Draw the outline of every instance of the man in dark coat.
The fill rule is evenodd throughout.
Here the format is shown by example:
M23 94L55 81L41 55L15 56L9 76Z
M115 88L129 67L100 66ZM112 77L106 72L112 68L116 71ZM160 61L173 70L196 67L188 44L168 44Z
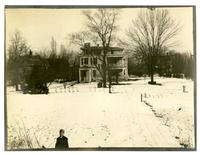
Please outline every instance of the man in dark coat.
M64 136L64 130L62 129L61 128L59 132L60 134L60 135L57 139L55 147L57 150L65 150L69 148L68 142L68 138Z

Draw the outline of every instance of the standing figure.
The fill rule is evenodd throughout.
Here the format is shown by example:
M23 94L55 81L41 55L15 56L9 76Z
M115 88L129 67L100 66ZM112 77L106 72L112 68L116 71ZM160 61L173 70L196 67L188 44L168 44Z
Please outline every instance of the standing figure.
M56 149L59 150L65 150L69 148L68 142L68 138L64 136L64 132L66 132L62 129L60 129L59 133L60 135L57 139L55 146Z

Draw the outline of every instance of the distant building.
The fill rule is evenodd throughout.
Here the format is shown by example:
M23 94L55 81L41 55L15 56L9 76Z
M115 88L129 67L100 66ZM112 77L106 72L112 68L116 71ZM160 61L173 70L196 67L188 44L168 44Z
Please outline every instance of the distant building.
M174 54L172 53L168 53L168 52L160 56L159 57L158 61L159 67L158 65L157 72L158 72L160 76L164 76L171 77L172 75L171 76L173 69L172 71L173 67L172 61L174 56Z
M42 69L42 71L48 70L47 69L49 65L47 60L42 58L38 55L32 55L31 51L29 55L25 55L20 57L21 61L21 67L19 68L18 69L21 76L21 84L22 90L25 86L29 85L29 87L31 82L32 86L33 87L34 87L33 85L39 85L40 83L39 84L40 80L44 77L36 77L39 76L34 73L36 73L40 74Z
M90 46L90 43L86 43L84 46L84 47L81 48L82 52L80 56L79 78L79 81L82 82L87 82L98 81L102 80L101 74L102 68L103 51L103 47L99 46L100 45L94 46ZM107 54L106 59L108 66L109 69L108 69L112 76L112 79L117 81L120 80L127 80L128 78L128 59L124 54L123 49L118 47L109 47L109 50Z
M24 77L25 77L31 74L32 71L34 67L45 67L44 64L44 59L43 61L39 55L34 55L30 54L30 55L21 56L22 62L22 68L20 68L22 73L23 73ZM48 64L46 60L45 63L46 66Z

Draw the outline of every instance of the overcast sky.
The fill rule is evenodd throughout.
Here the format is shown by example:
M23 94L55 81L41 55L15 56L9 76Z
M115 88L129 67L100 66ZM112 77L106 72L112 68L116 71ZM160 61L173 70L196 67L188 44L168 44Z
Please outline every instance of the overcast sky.
M23 37L25 37L27 41L33 50L34 51L38 51L44 48L49 48L52 35L57 42L58 46L62 43L65 44L67 43L67 36L69 33L78 32L84 29L85 18L82 14L82 9L28 9L6 9L5 14L6 12L6 45L8 45L10 39L13 34L16 30L20 31ZM179 33L176 38L179 42L179 45L175 49L181 52L189 51L189 52L193 53L193 12L192 8L187 7L183 8L168 8L171 16L175 21L180 23L181 27L181 31ZM124 8L121 12L121 17L118 23L120 29L119 29L118 33L120 37L124 37L125 32L131 24L131 21L136 18L139 12L143 8Z

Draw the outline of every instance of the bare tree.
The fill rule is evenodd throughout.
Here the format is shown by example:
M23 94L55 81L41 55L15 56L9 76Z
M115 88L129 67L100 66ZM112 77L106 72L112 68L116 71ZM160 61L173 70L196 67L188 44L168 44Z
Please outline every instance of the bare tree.
M81 32L82 33L72 35L71 40L75 43L82 46L85 42L86 39L88 39L94 43L98 43L97 42L101 44L103 48L103 53L102 58L98 57L98 58L102 63L102 71L101 71L97 68L98 69L103 80L103 87L106 87L107 77L108 67L106 57L109 50L110 45L114 37L114 33L117 29L117 25L116 24L120 13L119 9L112 9L108 8L104 9L101 8L94 11L88 10L84 10L83 13L86 18L86 23L87 31Z
M50 54L50 50L47 48L43 48L37 53L43 58L48 59Z
M80 47L83 47L85 42L89 41L93 44L97 44L99 40L98 36L95 35L89 31L80 31L80 32L69 34L69 37L70 43L77 45Z
M27 43L25 39L24 39L19 31L16 31L12 37L10 41L10 43L8 49L8 58L12 59L13 58L27 54L27 52L29 48Z
M16 90L18 90L18 85L22 79L21 71L23 59L22 60L22 56L28 54L30 49L26 41L22 36L19 31L16 31L12 37L10 41L10 43L8 47L8 54L6 66L7 70L7 74L8 78L12 84L16 86Z
M156 68L158 64L158 60L161 55L166 52L166 49L175 46L177 42L174 39L180 29L179 25L171 18L169 13L168 10L158 9L149 9L145 11L141 11L138 16L137 19L133 20L132 25L128 30L127 33L128 40L127 41L123 41L123 44L127 46L130 51L132 51L135 57L142 60L146 66L146 67L151 78L150 84L154 84L155 83L154 79L154 75Z

